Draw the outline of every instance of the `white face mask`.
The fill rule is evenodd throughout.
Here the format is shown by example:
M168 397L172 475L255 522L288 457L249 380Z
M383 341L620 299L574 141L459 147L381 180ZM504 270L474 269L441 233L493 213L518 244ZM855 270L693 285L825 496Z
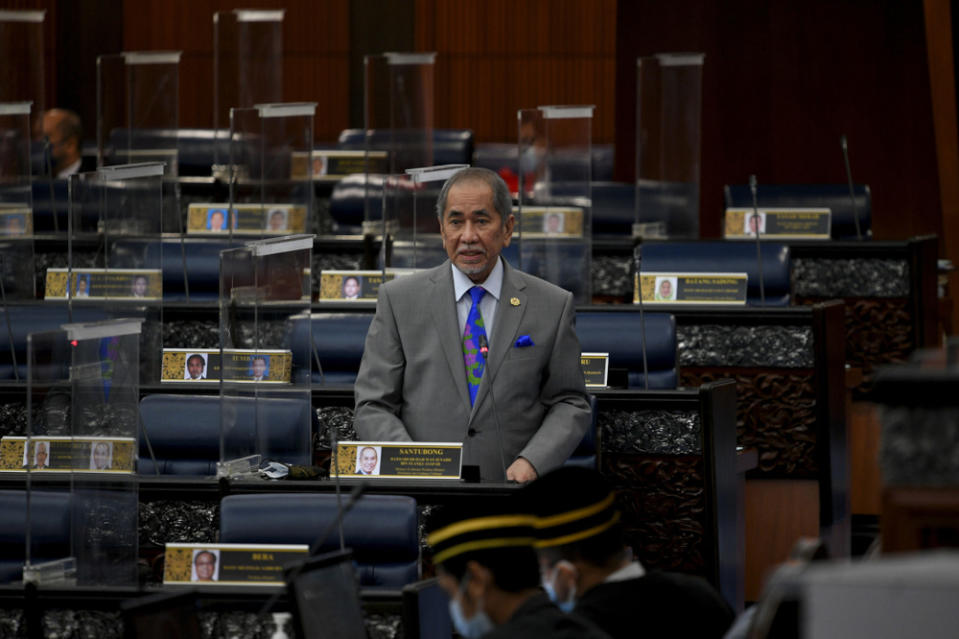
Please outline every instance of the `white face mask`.
M558 568L561 564L573 571L574 577L576 573L576 568L569 561L561 560L554 565L551 579L542 579L542 586L552 602L556 604L563 612L570 613L575 607L576 601L575 597L576 593L576 588L575 579L570 587L569 594L565 600L560 601L556 589L555 582L559 572Z
M466 618L463 612L460 599L465 593L467 584L470 576L467 572L460 586L458 596L451 598L449 605L449 612L456 631L465 639L478 639L492 631L495 627L492 621L483 609L482 601L477 602L476 611L472 617Z

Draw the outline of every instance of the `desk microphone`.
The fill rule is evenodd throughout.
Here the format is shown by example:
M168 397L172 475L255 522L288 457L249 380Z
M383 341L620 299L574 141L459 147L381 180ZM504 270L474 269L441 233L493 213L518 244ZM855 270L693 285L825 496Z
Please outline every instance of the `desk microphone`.
M861 241L863 239L858 215L854 190L854 185L851 173L848 151L847 139L844 133L840 139L841 148L843 153L844 162L848 183L854 223L855 225L857 240Z
M640 317L641 345L644 380L644 390L649 390L646 335L646 329L643 302L641 280L641 244L637 244L634 248L633 253L633 259L636 276L636 288L637 288Z
M755 173L749 176L749 184L751 192L753 205L753 217L758 218L760 221L756 226L755 232L757 257L757 266L759 278L760 298L761 306L765 306L764 279L760 237L761 233L761 219L758 212L757 191L757 179Z
M487 380L492 410L497 431L497 440L504 480L506 480L506 471L505 456L503 448L503 440L501 427L495 402L495 398L493 392L493 387L492 370ZM489 351L488 339L485 333L479 335L479 351L483 356L487 366L489 362L487 356Z
M16 381L20 381L16 357L15 342L13 337L11 321L5 294L5 288L3 282L3 274L5 271L5 256L0 255L0 309L2 309L5 319L9 347L14 374Z

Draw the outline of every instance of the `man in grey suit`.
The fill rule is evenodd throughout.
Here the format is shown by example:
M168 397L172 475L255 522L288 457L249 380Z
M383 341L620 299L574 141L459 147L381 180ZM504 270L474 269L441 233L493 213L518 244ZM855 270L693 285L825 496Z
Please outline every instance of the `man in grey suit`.
M363 358L355 385L355 428L361 440L463 442L463 465L479 464L481 479L527 482L563 463L581 439L591 419L580 363L580 346L573 327L574 310L571 293L510 267L499 254L509 244L514 226L511 197L504 181L491 171L471 167L454 174L441 189L437 205L443 243L450 259L439 267L395 279L379 288L376 314L368 332ZM477 326L483 326L478 348L470 349L471 329L475 335ZM470 289L482 284L477 300ZM483 360L477 370L474 359Z

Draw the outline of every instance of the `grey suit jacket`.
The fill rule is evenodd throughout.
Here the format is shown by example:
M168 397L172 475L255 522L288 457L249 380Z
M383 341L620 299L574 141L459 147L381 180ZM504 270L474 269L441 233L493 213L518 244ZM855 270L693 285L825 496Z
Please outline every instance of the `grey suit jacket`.
M380 287L376 313L369 330L355 388L355 429L361 440L464 442L463 464L479 464L482 480L503 480L505 469L520 455L529 461L540 475L562 464L579 443L591 419L580 362L581 349L573 327L574 311L571 293L510 267L504 260L503 285L493 327L486 367L473 408L470 404L456 310L450 262L426 271L398 278ZM516 347L516 341L525 334L533 341L533 346Z

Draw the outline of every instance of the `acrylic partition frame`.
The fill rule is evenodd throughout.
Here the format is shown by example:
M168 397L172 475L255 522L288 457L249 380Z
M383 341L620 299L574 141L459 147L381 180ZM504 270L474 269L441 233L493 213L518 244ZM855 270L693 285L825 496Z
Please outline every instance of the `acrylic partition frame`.
M70 216L67 268L46 278L46 299L51 303L66 303L71 319L78 308L87 309L82 312L107 318L132 317L142 318L140 380L144 384L159 383L162 357L163 289L163 259L161 225L161 213L163 209L163 166L160 162L103 167L96 172L72 175L69 182ZM80 235L75 230L98 233L98 248L93 259L74 250L74 238Z
M28 401L28 425L22 452L26 474L26 549L25 580L43 585L117 586L128 587L138 584L138 491L136 474L139 428L139 383L136 373L139 363L139 336L141 320L124 318L107 321L63 325L62 330L30 334L27 339ZM49 528L52 517L70 520L68 533L51 555L49 540L44 546L33 544L33 532ZM61 478L69 477L65 488Z
M34 233L34 212L31 181L31 104L27 102L14 103L0 103L0 139L4 140L0 148L0 172L3 176L0 186L0 304L5 305L8 300L34 300L36 296Z
M636 171L636 184L634 236L698 239L701 161L702 109L702 81L704 53L670 53L637 58Z
M283 98L283 25L285 10L257 10L238 9L215 12L213 16L214 37L213 122L214 130L226 130L229 126L230 108L250 108L256 104L279 103ZM218 144L215 148L215 164L226 164L227 158L219 156L223 151Z
M293 324L310 317L310 268L314 235L298 235L249 242L242 247L220 251L220 347L221 449L218 477L257 478L256 470L261 462L272 461L301 465L312 465L311 369L314 357L311 322L306 321L306 331L296 331L297 339L291 340ZM305 368L297 371L294 364Z
M404 176L391 176L387 183L387 198L392 206L386 209L393 214L395 233L391 238L390 268L421 269L437 266L448 258L443 245L436 207L441 188L448 179L469 165L461 164L424 167L407 169Z
M0 13L0 102L33 102L33 118L31 130L39 127L39 120L46 108L45 91L45 40L44 36L45 10L10 10L2 9Z
M593 106L540 106L535 113L528 109L518 111L518 150L521 158L532 149L537 161L521 168L519 204L515 211L514 241L519 245L519 268L572 292L577 304L591 303L591 184L592 162L591 146ZM532 185L532 198L527 191L527 184Z
M303 175L293 177L292 162L294 154L308 153L312 147L316 103L257 104L254 108L230 109L230 173L228 213L222 235L231 239L238 235L248 237L272 237L313 232L316 226L315 203L311 162ZM238 204L251 205L240 211L236 208Z
M116 55L103 55L97 57L97 132L98 166L158 161L165 163L165 176L176 177L178 173L176 132L178 128L179 70L181 51L159 52L127 52Z

